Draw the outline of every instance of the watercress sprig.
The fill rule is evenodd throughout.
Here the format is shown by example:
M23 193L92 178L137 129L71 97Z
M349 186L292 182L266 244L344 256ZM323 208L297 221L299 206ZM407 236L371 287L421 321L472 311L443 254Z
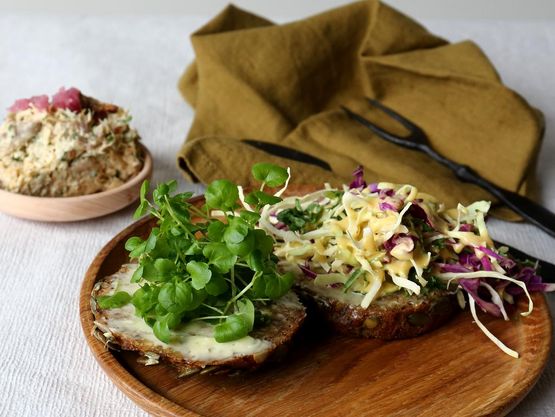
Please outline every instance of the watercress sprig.
M173 181L160 184L153 190L151 199L146 198L151 185L146 180L141 186L140 203L134 215L135 219L147 214L157 218L157 224L146 237L134 236L127 240L125 246L130 258L139 264L130 280L140 286L132 295L121 291L101 299L101 308L117 308L131 301L137 314L151 326L156 337L169 344L174 336L173 330L186 323L201 320L213 324L215 341L226 342L244 337L252 331L257 317L261 318L260 305L268 300L278 299L289 291L293 283L293 274L281 274L276 267L277 258L273 254L273 239L255 226L260 218L259 211L264 205L282 201L279 197L264 192L264 186L279 187L286 183L289 174L284 168L266 163L253 165L252 176L261 183L261 187L245 196L245 202L255 207L251 212L240 205L237 185L227 180L216 180L206 187L204 207L199 208L189 202L192 193L176 193L177 182Z

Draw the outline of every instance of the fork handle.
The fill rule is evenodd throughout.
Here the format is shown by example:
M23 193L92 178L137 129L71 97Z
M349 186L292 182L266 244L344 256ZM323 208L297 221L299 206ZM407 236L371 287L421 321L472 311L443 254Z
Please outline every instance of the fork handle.
M543 230L551 236L555 238L555 214L544 207L527 198L516 193L497 186L484 178L468 166L456 163L451 160L448 165L460 180L480 186L521 216L538 227Z

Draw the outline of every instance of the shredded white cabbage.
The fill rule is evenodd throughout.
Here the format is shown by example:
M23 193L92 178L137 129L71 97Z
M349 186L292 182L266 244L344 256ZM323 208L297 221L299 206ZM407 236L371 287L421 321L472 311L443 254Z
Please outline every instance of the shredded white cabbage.
M289 166L287 169L287 172L288 176L283 188L278 191L274 194L274 196L279 197L285 192L288 187L291 177L291 170Z
M477 272L459 273L439 273L434 276L446 280L470 279L481 278L495 278L508 281L513 283L517 285L523 289L525 293L528 298L528 311L520 313L523 316L528 316L533 310L533 301L526 286L524 282L515 279L507 276L495 271L475 271Z
M254 211L252 207L245 201L244 191L242 186L238 185L240 186L237 186L238 191L239 199L241 203L245 209L250 211Z
M381 282L377 280L373 280L370 287L364 297L361 303L361 307L364 308L368 308L369 306L376 296L380 289L382 284Z
M487 289L490 293L492 298L492 302L499 307L502 315L505 321L508 321L509 319L505 309L504 306L503 302L497 291L487 283L485 282L480 282L480 286L481 286Z
M498 306L504 319L509 320L503 302L514 303L513 297L502 289L498 290L481 279L487 278L507 281L522 288L528 298L528 311L520 313L525 317L533 311L533 303L525 283L509 276L496 258L483 251L480 247L496 250L485 225L485 218L491 203L482 201L448 210L432 196L418 191L417 187L382 182L365 188L351 189L346 185L339 189L332 188L329 184L322 190L302 196L285 198L279 204L262 208L259 226L275 238L274 252L284 270L295 271L303 285L314 286L326 291L331 290L343 292L363 308L368 308L375 300L401 289L409 294L420 295L423 289L439 280L448 289L460 279L480 279L480 285L491 294L491 302ZM469 295L470 310L479 328L507 354L517 358L519 354L508 348L486 329L476 315L475 300ZM463 263L463 256L474 256L473 261L480 266L469 267L471 272L441 272L445 270L468 269ZM467 307L462 288L458 284L455 294L461 308ZM478 270L486 255L493 271ZM299 266L312 271L306 278ZM245 207L243 193L240 189L240 200ZM284 193L282 188L275 196Z
M464 309L466 305L466 301L464 297L464 295L462 291L458 290L456 293L457 300L461 309Z
M363 301L366 308L380 293L383 283L388 282L397 285L393 279L402 284L397 288L404 288L411 293L418 294L427 283L423 272L430 266L431 256L428 252L414 251L414 245L400 244L388 254L382 245L395 236L415 234L403 222L404 217L414 203L424 207L427 212L432 212L440 207L432 196L419 192L417 188L410 185L398 185L387 183L381 183L377 186L384 190L384 194L373 192L368 189L349 189L346 185L340 190L329 187L301 197L289 197L271 207L267 206L262 209L259 227L265 230L276 239L275 252L279 258L296 265L307 265L319 275L337 273L347 275L352 268L360 268L365 272L352 286L350 290L365 294ZM323 210L318 223L307 230L293 231L276 227L279 223L277 218L284 210L293 210L296 206L296 199L304 211L313 203L322 206ZM412 269L415 273L415 281L409 278ZM438 238L446 238L445 234L438 231Z
M485 327L478 317L476 311L474 298L469 294L469 304L471 313L476 323L482 332L494 343L505 353L514 358L519 358L519 353L509 348L504 344Z
M410 293L420 294L420 286L416 283L406 278L405 278L391 274L392 279L394 283L400 287L407 289Z

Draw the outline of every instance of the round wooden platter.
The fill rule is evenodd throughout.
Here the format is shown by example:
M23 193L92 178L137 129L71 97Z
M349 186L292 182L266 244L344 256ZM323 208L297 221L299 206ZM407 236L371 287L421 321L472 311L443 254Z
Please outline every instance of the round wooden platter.
M514 359L501 352L474 324L468 311L462 311L450 322L432 333L413 339L388 342L350 338L331 333L315 317L309 318L287 354L279 361L254 372L231 375L195 375L178 379L176 370L165 364L145 366L136 361L139 357L136 353L109 350L93 336L93 316L90 305L90 294L96 281L117 271L128 259L123 243L132 235L147 235L154 223L152 219L145 218L133 224L114 237L97 255L87 272L80 294L80 317L86 339L97 361L119 389L146 411L156 416L357 416L442 416L504 416L532 389L546 364L551 346L551 318L544 295L533 293L534 311L529 317L521 317L517 311L509 322L484 316L480 316L489 329L509 346L521 354L520 359ZM519 300L519 311L526 311L526 300Z

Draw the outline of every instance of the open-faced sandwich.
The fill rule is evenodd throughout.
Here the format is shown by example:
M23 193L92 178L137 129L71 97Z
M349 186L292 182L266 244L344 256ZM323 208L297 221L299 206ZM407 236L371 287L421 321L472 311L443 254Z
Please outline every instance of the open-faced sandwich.
M287 346L305 318L305 309L291 289L294 278L291 273L280 273L277 268L277 259L273 253L273 239L256 226L259 216L256 210L240 210L238 186L228 181L219 179L206 188L204 207L200 208L189 202L192 193L173 194L176 182L161 184L154 190L152 203L145 198L148 184L143 184L140 203L136 217L148 213L158 219L157 226L145 237L134 236L125 243L133 264L124 265L117 273L98 282L93 291L92 305L99 336L108 343L144 354L149 365L161 358L176 366L182 375L204 370L235 368L256 368L275 352ZM289 177L283 168L262 164L254 169L255 177L271 187L283 185ZM279 197L259 191L252 195L259 207L267 202L281 201Z
M142 169L144 156L137 131L129 126L131 118L128 112L118 106L100 102L84 95L76 88L62 89L50 99L45 95L17 100L11 107L0 128L0 189L10 192L43 197L66 197L90 194L112 189L121 185L137 174Z
M339 189L328 187L307 194L281 198L288 185L290 171L262 162L253 167L253 176L262 183L262 187L245 195L243 188L225 180L215 181L207 187L203 207L190 202L191 193L174 194L175 182L161 184L153 191L153 202L146 199L148 183L143 184L137 218L148 213L158 221L148 236L133 236L125 243L131 261L114 274L97 282L91 297L98 337L108 344L139 352L146 357L145 364L152 364L164 359L178 368L183 375L206 369L256 368L280 348L288 345L305 318L305 310L291 287L340 332L356 336L396 339L417 336L438 327L468 302L473 318L482 331L507 354L518 358L518 353L507 347L484 327L478 318L476 307L497 317L508 319L507 306L514 304L514 297L522 293L528 297L529 307L522 315L530 315L533 306L529 291L554 291L553 285L542 283L534 266L509 259L504 248L496 248L484 226L489 203L482 201L448 210L432 196L418 191L414 186L385 183L365 184L360 168L352 184ZM274 194L264 193L264 186L283 187Z
M366 337L394 339L416 336L442 325L455 311L456 302L464 309L467 300L473 318L482 331L507 354L518 358L518 353L510 349L488 331L478 318L476 305L485 312L508 320L506 305L514 305L514 296L524 293L529 299L529 308L522 315L530 315L533 305L529 291L554 291L553 284L543 284L533 265L512 260L507 255L507 248L496 248L487 231L485 219L491 203L484 201L448 209L431 195L421 192L415 186L386 183L366 184L360 167L352 183L339 190L329 187L304 195L289 197L278 203L263 207L259 226L275 238L274 253L280 260L280 270L295 273L297 290L305 299L314 303L321 314L340 332Z

